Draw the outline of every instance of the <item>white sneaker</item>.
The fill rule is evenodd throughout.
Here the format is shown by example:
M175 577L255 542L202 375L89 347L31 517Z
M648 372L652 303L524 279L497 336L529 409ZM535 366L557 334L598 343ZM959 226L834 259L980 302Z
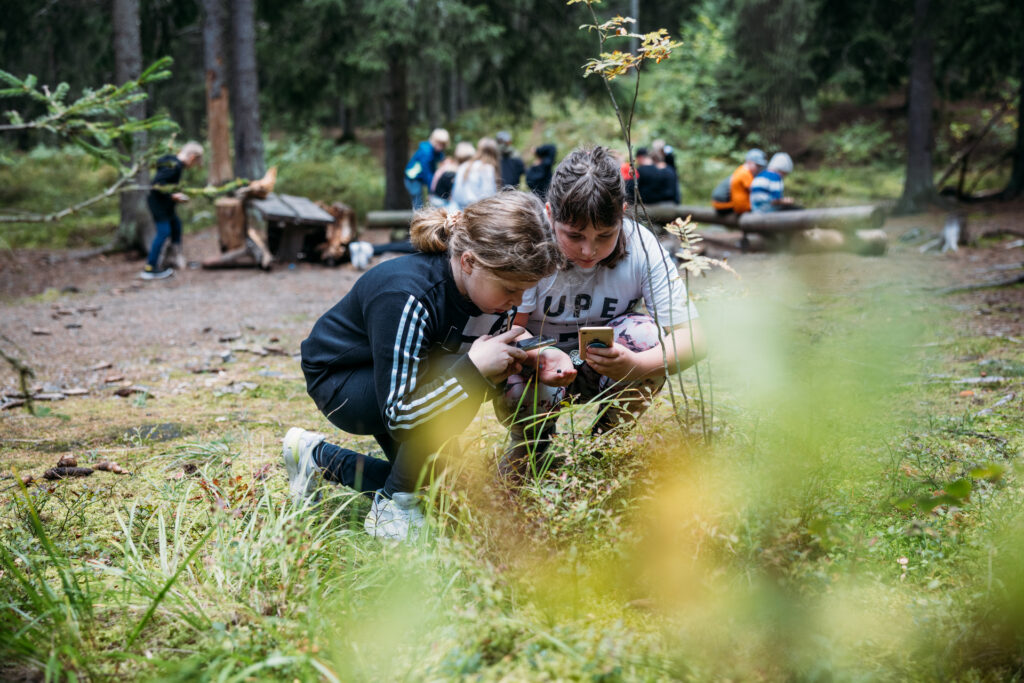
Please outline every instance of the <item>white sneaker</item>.
M369 266L373 256L373 246L371 243L362 241L352 241L348 246L352 265L359 270L366 270Z
M379 492L375 495L373 503L364 523L364 529L370 535L376 538L404 541L410 534L415 537L424 524L424 517L420 509L417 497L414 493L396 492L389 500Z
M287 433L283 440L282 453L289 480L289 484L293 502L298 505L305 500L316 502L319 498L318 488L322 478L321 471L313 460L313 450L325 439L324 435L293 426Z

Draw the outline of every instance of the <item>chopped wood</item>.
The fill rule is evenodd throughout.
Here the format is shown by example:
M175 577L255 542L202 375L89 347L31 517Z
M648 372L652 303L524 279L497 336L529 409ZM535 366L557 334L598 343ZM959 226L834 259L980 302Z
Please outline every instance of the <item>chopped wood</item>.
M355 239L356 233L355 229L356 215L353 209L344 203L336 202L330 205L317 201L318 206L334 217L334 222L326 227L326 241L316 247L322 260L332 265L343 257L347 252L347 245Z
M262 357L268 355L268 353L264 347L260 346L236 346L231 349L232 352L241 352L254 354Z
M126 470L116 463L104 460L95 465L96 470L112 472L113 473L123 475L130 474L130 472Z
M147 388L135 385L130 386L120 387L113 392L116 396L127 397L133 394L138 393L147 394L149 399L155 399L156 397Z
M72 477L81 477L90 476L94 470L87 467L56 467L47 469L43 476L46 480L54 480Z

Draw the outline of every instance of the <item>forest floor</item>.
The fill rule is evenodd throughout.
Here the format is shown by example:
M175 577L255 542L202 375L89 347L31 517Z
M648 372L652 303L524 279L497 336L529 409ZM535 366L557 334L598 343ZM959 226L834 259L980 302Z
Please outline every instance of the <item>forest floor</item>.
M450 678L484 672L506 680L582 678L613 671L616 679L689 678L786 679L830 668L837 677L926 678L931 666L1015 667L1014 658L992 662L993 641L970 640L994 622L978 582L987 551L989 589L993 580L994 519L1014 523L1023 491L1012 474L1024 442L1019 416L1024 399L1024 285L941 294L943 287L995 281L1019 274L1024 249L1013 235L988 237L950 254L919 249L941 229L945 214L889 219L887 255L724 253L740 279L718 269L690 285L712 342L702 386L684 372L687 395L707 395L716 442L690 447L680 438L665 394L626 441L611 439L606 458L572 452L577 467L549 475L512 502L458 489L436 515L437 544L383 551L360 532L366 501L334 490L316 516L288 504L279 441L289 426L331 429L305 394L297 352L314 321L349 289L361 274L350 266L282 265L271 271L187 269L162 282L136 279L143 261L121 255L76 259L70 252L26 250L0 253L0 342L34 371L33 390L68 397L36 404L36 416L16 407L0 411L0 541L0 607L18 605L0 678L34 680L66 670L81 677L235 675L241 680L258 670L289 679ZM1024 204L972 206L969 232L1024 231ZM45 483L37 478L66 454L86 465L110 458L132 472L130 478L99 471L84 480ZM900 495L925 502L973 476L975 496L919 513L897 506ZM488 459L504 435L486 406L466 435ZM185 254L196 262L217 253L215 232L186 235ZM851 619L813 622L815 599L824 610L839 600ZM777 354L779 364L760 367L762 384L742 361ZM6 363L0 369L0 394L21 392ZM765 619L741 604L762 604L780 618ZM371 452L372 437L352 437L345 444ZM12 474L37 477L22 496ZM946 594L983 596L952 608ZM945 645L930 650L910 647L912 637Z
M134 382L156 386L169 367L204 367L231 347L259 342L294 355L314 320L346 292L361 274L347 264L331 269L310 262L278 267L268 274L254 269L203 270L191 267L164 281L145 282L136 278L144 263L132 254L77 259L72 251L22 250L0 253L0 330L25 353L24 360L37 371L37 380L51 390L80 386L102 394L106 378L119 373ZM914 273L937 288L1005 279L1020 271L1000 269L1021 262L1022 248L1005 248L1014 238L983 239L981 243L949 253L920 253L918 246L940 230L943 216L938 213L890 220L886 226L891 245L885 258L868 258L845 254L794 255L729 253L713 247L708 255L727 256L748 282L772 273L784 262L830 270L837 266L838 286L856 289L876 280L889 281L897 273ZM1024 338L1024 288L1011 286L956 294L945 299L963 311L962 322L977 333ZM1003 229L1024 232L1024 204L981 205L971 214L969 234L978 235ZM198 262L217 254L216 232L212 228L186 237L188 261ZM378 242L387 241L386 231L369 231L363 238ZM2 390L16 394L9 375L0 374ZM115 370L89 370L102 362L110 362Z

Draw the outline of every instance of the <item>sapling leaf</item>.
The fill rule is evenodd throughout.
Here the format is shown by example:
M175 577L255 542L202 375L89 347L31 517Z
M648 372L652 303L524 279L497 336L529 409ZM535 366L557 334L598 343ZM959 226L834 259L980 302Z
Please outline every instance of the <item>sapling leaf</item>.
M971 492L972 486L971 480L968 478L964 478L953 482L945 486L945 491L948 495L959 499L963 499L969 496Z
M997 481L1001 479L1005 471L1005 467L995 463L991 463L981 467L972 469L969 473L972 478L977 479L982 479L990 481Z

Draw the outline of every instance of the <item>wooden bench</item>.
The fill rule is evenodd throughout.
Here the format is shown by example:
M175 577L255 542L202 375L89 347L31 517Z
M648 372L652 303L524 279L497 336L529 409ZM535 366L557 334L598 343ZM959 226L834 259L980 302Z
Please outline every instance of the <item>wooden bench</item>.
M250 207L261 215L267 226L268 245L276 260L282 262L294 262L306 257L310 248L306 239L311 235L323 233L335 220L333 216L307 198L297 196L271 193L265 199L254 199L249 202ZM324 242L322 236L316 242Z

